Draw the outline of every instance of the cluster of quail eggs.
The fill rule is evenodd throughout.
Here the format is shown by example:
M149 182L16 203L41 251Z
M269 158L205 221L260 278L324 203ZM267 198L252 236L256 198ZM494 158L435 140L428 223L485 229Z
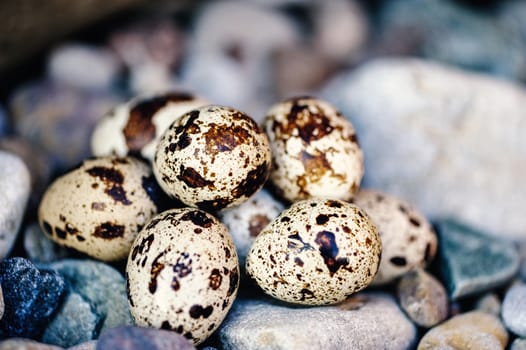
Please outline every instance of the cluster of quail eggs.
M39 222L45 234L58 243L104 261L127 260L126 277L130 310L137 325L173 330L199 344L218 328L235 300L241 279L248 286L253 281L266 293L285 302L310 305L336 304L371 284L387 283L413 268L430 262L436 251L436 236L425 218L407 204L389 195L360 188L363 171L363 157L353 125L330 104L317 98L302 97L285 100L271 107L261 126L243 112L230 107L209 104L203 99L184 93L168 94L137 98L114 109L100 120L92 135L93 158L55 180L46 191L39 208Z

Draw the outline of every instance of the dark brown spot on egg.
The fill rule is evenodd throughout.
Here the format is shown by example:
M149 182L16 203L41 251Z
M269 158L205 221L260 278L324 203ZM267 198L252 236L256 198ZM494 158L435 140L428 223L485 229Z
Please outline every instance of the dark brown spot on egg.
M55 227L55 231L58 238L65 239L66 239L67 235L66 231L59 228L60 227Z
M249 197L257 191L265 182L270 174L271 163L264 162L258 166L254 169L248 172L246 178L241 181L231 192L232 196L235 198L239 198L243 196Z
M250 132L241 126L237 125L233 125L210 123L208 125L209 129L203 134L206 144L206 151L208 155L214 155L221 152L229 152L236 148L238 145L245 144L249 144L253 141Z
M156 293L157 287L157 279L159 275L165 267L165 264L164 264L159 261L163 256L166 252L162 252L153 260L150 271L150 279L148 287L149 292L152 294Z
M313 250L312 246L308 243L304 242L298 232L294 234L288 236L287 248L297 250L299 254L300 253L306 250Z
M434 256L435 252L434 246L430 243L427 243L425 250L424 257L424 261L428 263L430 263L432 260Z
M413 217L409 217L409 222L416 227L420 227L421 223L420 222L417 218Z
M44 221L43 221L42 225L44 230L47 234L51 236L52 234L53 236L53 232L52 227L49 223L50 222Z
M257 237L262 230L270 223L270 219L265 215L262 214L252 215L249 221L249 232L251 237Z
M124 225L120 225L110 222L104 222L96 227L93 233L93 236L104 239L112 239L116 238L121 237L123 236L125 231L125 226Z
M334 233L327 231L320 231L316 237L315 242L319 247L319 251L323 258L325 264L329 270L331 277L339 270L339 268L348 264L348 258L336 258L339 252L339 248L337 246Z
M304 266L304 262L298 257L294 258L294 263L299 266L302 267Z
M181 220L184 221L190 221L195 225L204 228L210 228L214 222L215 221L204 212L199 210L193 210L187 212L181 216Z
M322 225L328 222L330 217L328 216L330 215L320 214L316 217L316 222L318 225Z
M161 329L168 330L173 330L171 324L170 325L169 321L165 320L166 321L163 321L161 325Z
M126 292L128 300L131 306L133 307L135 306L131 293L130 289L129 276L127 272L125 272L125 280Z
M407 263L406 259L404 257L396 256L391 258L390 257L390 262L394 265L399 266L401 267L406 265Z
M142 239L140 243L136 245L132 251L131 259L132 261L136 259L138 253L139 254L143 255L145 254L149 251L152 244L154 240L154 236L155 235L151 234L146 237Z
M107 194L117 202L120 202L125 205L129 205L132 203L126 198L126 193L122 186L124 179L122 172L114 168L110 168L102 166L95 166L85 171L91 176L96 177L103 181L105 185L105 193Z
M177 142L170 145L170 151L174 152L174 151L183 149L187 147L191 144L191 139L190 135L199 133L200 129L199 125L195 122L198 117L200 113L197 109L188 113L189 116L184 125L180 125L176 128L175 132L178 134L178 138Z
M190 308L189 313L190 317L194 319L198 319L198 318L202 317L206 319L207 318L212 314L213 310L213 306L211 305L208 306L203 308L201 305L195 304Z
M219 270L220 269L213 269L209 277L209 286L211 289L216 290L221 286L222 278L221 274Z
M229 249L226 247L224 248L225 254L225 256L228 260L231 256L231 253Z
M227 296L230 297L236 290L238 286L239 280L239 275L236 267L229 272L229 289L227 293Z
M311 299L315 298L315 297L314 293L310 290L306 288L300 289L301 297L300 301L306 301L307 299Z
M207 180L198 173L194 168L190 167L185 167L181 164L179 173L176 178L185 183L192 188L196 188L209 187L214 188L214 182Z
M217 211L226 207L231 203L232 203L233 199L227 198L216 198L218 199L211 200L207 200L196 203L197 207L208 212L213 212Z
M339 201L331 200L327 200L326 203L327 206L334 208L341 208L342 206L342 205Z

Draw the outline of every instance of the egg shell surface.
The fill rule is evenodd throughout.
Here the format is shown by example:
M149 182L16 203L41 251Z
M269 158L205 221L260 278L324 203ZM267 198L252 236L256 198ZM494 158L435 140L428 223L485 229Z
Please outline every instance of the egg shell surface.
M370 189L362 189L353 197L352 202L367 212L377 227L382 240L382 257L379 270L373 282L374 286L388 283L417 267L424 267L432 261L437 251L437 236L431 225L424 215L406 202L391 195Z
M126 267L126 274L129 303L132 315L137 325L142 326L174 330L198 344L205 340L221 323L232 305L237 293L239 282L239 264L234 244L225 226L210 214L195 208L170 209L159 214L150 221L140 233L133 245Z
M40 203L38 212L39 224L49 238L61 245L72 248L104 261L113 261L127 258L131 245L137 234L147 221L157 213L157 207L150 191L151 185L155 180L149 166L140 160L130 157L102 157L84 161L79 167L56 179L47 189Z
M271 153L267 136L254 120L242 112L229 107L211 105L189 112L174 122L163 135L158 145L153 166L155 175L160 185L166 193L178 199L189 206L211 211L215 211L242 203L262 187L268 177L271 164Z
M345 200L349 200L359 187L364 172L363 159L363 154L357 140L355 131L351 123L346 119L331 105L323 100L308 97L287 99L270 107L265 118L264 125L272 147L273 165L270 178L279 195L292 202L313 197L327 197Z
M258 235L247 256L246 265L247 272L267 294L287 302L312 305L323 305L337 303L370 284L376 274L380 260L381 242L375 226L365 212L356 206L339 200L319 199L312 199L296 202L279 216Z
M187 93L172 93L138 97L118 106L109 112L99 120L92 135L91 144L92 153L96 156L116 155L120 156L138 155L152 162L156 147L162 135L172 122L189 111L208 104L205 100Z

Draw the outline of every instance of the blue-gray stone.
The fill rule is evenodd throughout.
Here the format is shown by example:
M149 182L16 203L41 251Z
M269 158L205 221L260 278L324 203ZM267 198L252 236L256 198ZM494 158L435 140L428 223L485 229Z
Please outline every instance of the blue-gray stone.
M519 254L512 243L502 239L498 239L452 220L444 220L435 224L439 237L439 245L440 267L450 296L455 299L493 289L507 283L516 273L519 266Z
M4 314L0 322L0 339L11 337L20 337L36 339L40 336L46 324L60 304L65 287L64 279L57 273L52 271L40 270L28 260L20 257L15 257L0 261L0 284L2 288L5 306Z
M46 328L41 340L45 343L57 345L66 348L94 339L97 335L102 319L92 308L90 304L80 295L74 292L70 292L52 320Z
M178 349L176 350L194 350L196 349L192 343L183 336L175 332L166 330L149 328L135 327L118 327L110 329L102 333L97 343L97 350L115 349L124 350L142 350L146 349L151 350Z
M77 293L90 304L94 313L103 320L100 326L100 332L113 327L133 324L129 308L124 277L114 268L104 263L91 260L84 260L66 259L46 265L47 267L56 271L62 275L68 282L72 290Z
M518 338L514 340L510 347L510 350L526 350L526 339Z
M526 284L517 284L510 288L505 295L502 305L502 318L506 327L514 333L522 337L526 337Z
M274 349L287 350L316 349L410 349L416 338L416 328L405 316L391 296L381 293L365 293L356 295L337 305L318 307L300 307L271 300L238 299L218 332L223 350L243 349L248 350L261 350Z

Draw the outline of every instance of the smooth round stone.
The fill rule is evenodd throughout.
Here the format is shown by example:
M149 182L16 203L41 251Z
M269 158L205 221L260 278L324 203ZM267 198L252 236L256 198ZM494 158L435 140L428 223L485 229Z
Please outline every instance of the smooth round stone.
M417 325L428 328L433 326L446 319L448 315L448 305L447 292L441 283L431 275L422 269L417 269L406 274L399 280L397 291L398 297L402 308L407 314Z
M380 234L382 242L382 255L379 270L373 282L376 285L386 284L401 276L405 273L415 268L424 267L432 261L437 251L437 237L431 225L424 215L408 203L391 195L382 192L361 188L350 201L365 210L376 225Z
M506 331L498 318L483 312L477 311L470 312L458 315L443 323L433 328L425 334L418 345L418 350L445 349L466 349L491 350L504 349L508 341L508 335Z
M0 342L0 350L63 350L63 348L56 346L48 344L41 343L33 340L22 338L12 338Z
M149 328L133 327L119 327L110 329L101 334L98 340L96 350L116 349L123 350L163 350L167 349L188 350L194 350L196 349L190 341L183 336L175 332L164 330Z
M510 288L505 295L502 305L502 318L507 328L514 333L522 337L526 337L526 284L517 284Z
M489 294L484 295L477 300L475 304L475 309L499 317L501 313L501 302L499 298L496 294L492 293L487 293Z
M27 259L16 257L3 260L0 264L0 284L2 288L5 306L4 314L0 322L0 338L15 337L37 338L55 311L59 307L65 287L64 279L56 272L40 270Z
M97 340L89 340L91 341L84 342L68 348L67 350L96 350L97 342Z
M0 259L4 258L8 255L16 239L24 214L30 191L30 174L27 167L19 157L9 152L0 151L0 247Z
M510 347L510 350L526 350L526 339L524 339L518 338L514 340Z
M48 74L51 79L69 86L84 89L108 89L115 81L121 66L116 56L110 51L106 49L82 44L65 44L53 50L48 58Z

